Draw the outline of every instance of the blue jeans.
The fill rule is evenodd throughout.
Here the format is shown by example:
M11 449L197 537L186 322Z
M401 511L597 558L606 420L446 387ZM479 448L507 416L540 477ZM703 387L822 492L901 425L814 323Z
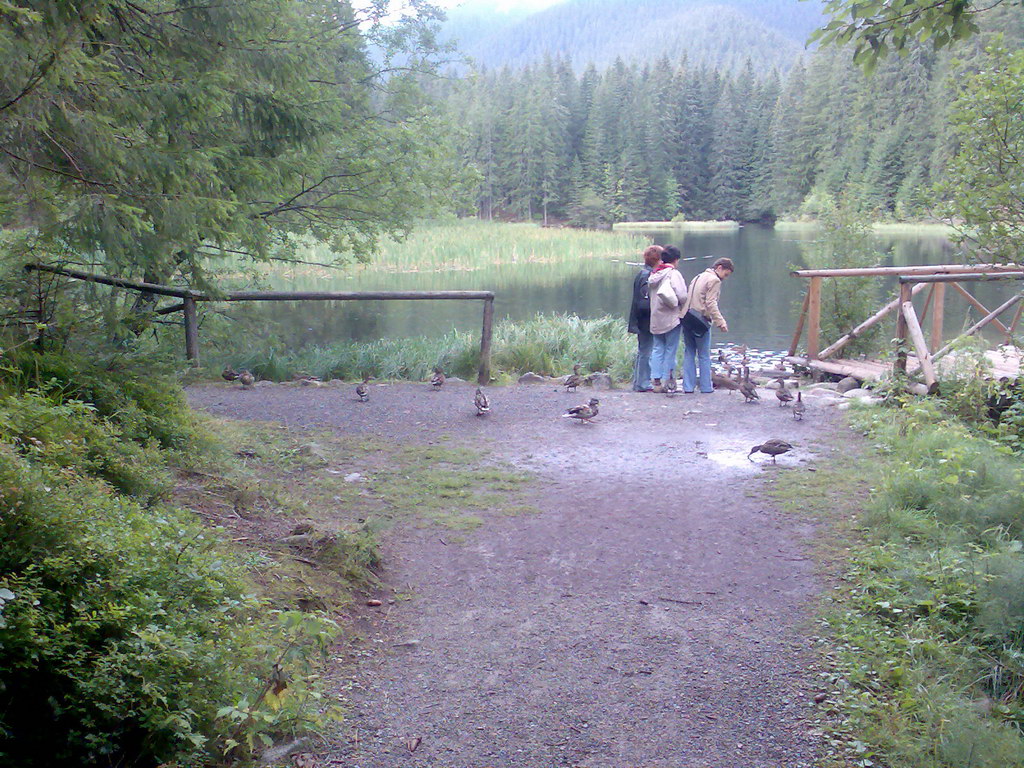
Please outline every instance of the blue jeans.
M678 325L667 333L653 335L653 347L650 358L651 373L653 377L663 381L668 378L669 373L676 368L676 359L682 327Z
M695 336L689 329L684 329L683 388L684 392L693 392L697 383L697 364L699 361L699 383L701 392L708 393L713 391L711 376L711 360L710 356L711 344L711 328L701 336Z
M633 391L643 391L650 390L652 386L651 377L651 354L654 338L650 332L640 329L637 335L638 351L633 373L632 386Z

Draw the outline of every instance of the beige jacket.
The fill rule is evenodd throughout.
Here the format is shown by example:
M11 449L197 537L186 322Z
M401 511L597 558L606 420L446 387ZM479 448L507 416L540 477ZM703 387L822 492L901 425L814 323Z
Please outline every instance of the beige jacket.
M728 326L720 311L718 304L721 286L721 280L712 267L707 269L695 277L690 286L688 298L683 311L693 309L699 312L706 318L710 318L714 325L723 331L728 331Z
M679 325L681 316L685 313L683 308L687 298L687 291L685 278L676 268L672 267L653 272L649 278L648 287L651 309L650 330L651 334L662 334L670 331ZM665 305L656 295L658 287L664 280L669 280L678 298L678 306L673 308Z

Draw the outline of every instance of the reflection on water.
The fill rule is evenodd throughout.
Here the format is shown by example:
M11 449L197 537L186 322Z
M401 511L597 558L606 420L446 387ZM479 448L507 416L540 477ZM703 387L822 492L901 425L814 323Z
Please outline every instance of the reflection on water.
M510 263L475 271L403 272L394 264L330 276L323 273L271 278L272 288L299 290L494 290L496 319L524 320L540 313L574 313L583 317L622 316L624 326L636 267L625 262L640 259L639 254L624 254L622 260L581 257L579 261L558 263ZM806 281L789 276L791 268L803 266L802 251L815 236L813 230L781 231L748 225L732 232L650 232L651 241L680 246L686 260L680 265L688 280L710 264L711 258L726 256L734 260L737 271L723 285L721 306L731 328L727 335L716 331L715 343L742 343L762 349L777 350L788 348ZM387 302L303 302L301 307L288 301L245 305L244 312L292 346L325 345L340 340L370 341L384 337L400 338L460 331L479 333L482 303L447 301ZM878 249L888 254L887 264L905 265L955 261L952 246L941 236L878 236ZM961 328L967 308L952 292L947 297L947 335ZM996 303L1010 292L1006 285L985 284L977 292L983 302ZM896 284L890 281L883 290L894 293ZM883 299L879 282L879 306ZM239 312L238 304L228 311Z

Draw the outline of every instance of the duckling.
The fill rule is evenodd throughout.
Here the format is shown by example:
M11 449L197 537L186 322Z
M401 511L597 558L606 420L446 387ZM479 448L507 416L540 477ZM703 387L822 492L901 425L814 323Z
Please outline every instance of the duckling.
M255 377L249 370L244 369L238 373L237 381L238 380L244 389L251 389L253 386L255 381Z
M805 413L806 407L802 400L802 394L799 390L796 397L796 401L793 405L793 415L794 419L799 421L802 420Z
M575 406L568 409L562 418L571 418L578 419L583 423L591 423L591 420L598 415L598 410L599 400L596 398L591 398L587 404Z
M759 445L754 445L748 454L748 460L754 452L761 452L771 456L773 464L777 463L776 457L793 449L791 444L783 440L775 438L772 438Z
M489 401L485 393L478 387L475 393L474 404L477 410L477 415L482 416L488 414L490 411Z
M221 374L222 377L225 381L230 382L237 380L239 376L239 373L233 370L230 366L226 366L223 370Z
M435 367L433 370L433 374L430 380L431 385L435 391L439 391L444 384L446 379L441 367Z
M717 362L724 367L728 368L729 364L728 362L728 358L725 353L724 349L719 349L718 353Z
M757 401L760 399L755 386L750 380L749 375L749 368L744 367L744 378L739 384L739 391L743 394L746 403L751 403Z
M575 392L579 386L583 383L583 377L580 373L580 364L575 364L573 367L573 374L567 376L563 382L566 392L571 391Z
M780 407L783 407L787 405L794 399L793 395L786 386L784 379L778 378L779 387L776 391L776 396L779 401Z
M362 382L356 385L355 392L360 402L367 402L369 398L369 390L367 385L370 379L369 375L364 375Z

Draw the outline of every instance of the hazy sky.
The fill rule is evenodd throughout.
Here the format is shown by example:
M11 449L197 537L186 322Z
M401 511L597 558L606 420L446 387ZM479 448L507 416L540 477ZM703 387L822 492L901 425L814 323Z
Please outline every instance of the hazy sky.
M461 5L469 4L483 6L490 6L497 10L504 12L512 9L533 11L542 9L555 4L561 0L435 0L436 5L446 8L452 8Z

